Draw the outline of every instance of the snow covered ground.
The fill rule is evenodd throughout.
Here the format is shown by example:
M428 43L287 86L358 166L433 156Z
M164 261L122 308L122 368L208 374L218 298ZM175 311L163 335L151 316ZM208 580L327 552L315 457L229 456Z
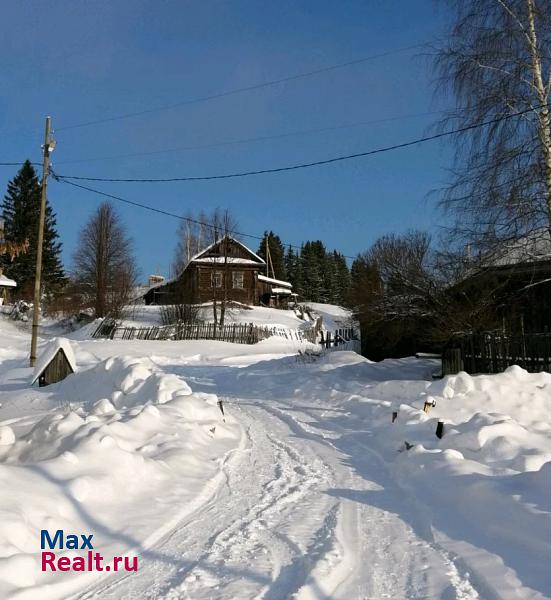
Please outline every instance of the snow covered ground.
M298 311L290 309L286 310L259 306L238 305L234 303L226 308L225 320L226 324L243 323L274 327L281 327L289 329L303 329L312 327L312 321L321 316L323 320L323 329L333 331L337 329L357 326L349 309L334 305L317 303L307 303L303 306L309 309L308 313L303 313L303 318L299 318ZM162 325L161 313L162 307L154 305L141 305L137 304L126 306L122 321L125 325L138 327L142 326ZM214 321L212 306L209 302L200 306L197 318L207 322Z
M154 599L299 599L532 599L551 598L551 374L530 375L515 366L502 375L473 377L463 374L432 382L436 361L413 358L372 363L351 352L336 352L316 358L298 354L300 344L274 337L254 346L202 341L158 342L86 340L82 331L69 335L79 370L61 383L41 389L27 387L31 371L26 366L28 334L0 318L0 598ZM112 573L41 573L39 529L94 533L95 547L108 557L118 554L139 555L139 571ZM435 437L437 420L445 421L444 438ZM427 415L422 410L425 401L437 403ZM224 418L217 402L223 400Z
M230 306L226 308L225 323L251 323L260 325L284 327L290 329L300 329L312 325L298 318L294 311L257 306L243 307ZM123 322L129 326L149 326L162 324L161 311L162 307L154 305L133 305L126 307ZM199 309L198 318L208 322L213 322L213 313L211 304L205 304Z

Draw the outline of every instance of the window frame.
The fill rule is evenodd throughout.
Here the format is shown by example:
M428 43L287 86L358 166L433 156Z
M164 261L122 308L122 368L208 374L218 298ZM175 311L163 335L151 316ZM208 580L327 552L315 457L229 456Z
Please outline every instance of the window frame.
M221 271L212 271L211 274L211 287L217 289L219 289L223 287L223 272Z
M244 272L242 271L232 271L232 288L235 289L244 289ZM235 284L240 281L240 285Z

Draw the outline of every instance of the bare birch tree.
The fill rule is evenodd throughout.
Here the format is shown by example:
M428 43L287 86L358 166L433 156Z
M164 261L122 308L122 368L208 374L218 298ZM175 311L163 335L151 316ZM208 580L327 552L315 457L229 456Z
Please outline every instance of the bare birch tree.
M228 253L230 245L229 237L234 237L237 224L237 222L228 209L221 211L218 207L213 213L209 221L212 225L211 229L212 243L220 242L219 247L218 256L212 258L216 263L216 268L220 264L221 282L221 293L220 297L214 280L212 288L213 294L213 314L214 322L221 327L224 326L230 286L232 284L230 264Z
M122 309L128 301L132 290L136 283L137 271L132 251L132 245L118 214L110 203L106 202L101 204L83 228L81 232L78 246L74 255L74 278L93 309L96 317L112 316L118 317Z
M209 219L203 210L197 216L188 211L185 216L178 229L177 237L178 239L172 266L173 276L177 277L187 265L191 259L208 245L212 236L208 233L211 228L208 225Z
M549 107L551 83L551 6L548 0L443 0L454 11L455 19L448 40L436 53L436 65L439 75L439 90L455 95L456 106L441 124L446 127L475 127L487 121L495 121L492 125L472 129L459 134L456 139L456 156L451 185L445 191L443 205L456 216L455 232L463 242L469 242L484 253L509 240L541 232L546 236L551 228L551 124ZM503 118L520 111L530 111L520 116Z
M209 246L219 243L218 252L207 258L213 265L211 285L213 318L215 325L223 326L225 321L226 309L232 283L231 278L231 267L228 255L229 245L227 237L236 237L237 221L229 210L217 208L208 214L202 211L197 215L188 212L178 231L178 239L172 267L174 277L179 277L191 259L196 255ZM219 279L221 286L216 285ZM183 295L183 289L179 295Z

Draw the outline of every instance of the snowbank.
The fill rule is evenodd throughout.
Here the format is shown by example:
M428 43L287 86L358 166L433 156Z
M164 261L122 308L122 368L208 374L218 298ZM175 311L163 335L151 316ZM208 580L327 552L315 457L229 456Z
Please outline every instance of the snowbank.
M45 573L40 570L40 530L94 533L94 548L109 560L115 555L142 553L194 506L202 495L209 494L214 481L220 477L221 460L241 442L241 428L227 412L224 422L214 394L194 393L182 378L156 371L150 360L133 357L119 357L108 359L53 386L57 407L35 422L0 426L0 598L61 598L84 584L78 573ZM40 404L39 396L34 402L35 411Z
M551 577L548 566L551 550L551 373L531 374L516 366L498 375L472 377L463 372L439 381L386 382L373 385L365 398L359 397L350 400L355 416L373 427L374 433L371 443L426 514L435 540L463 560L479 590L485 590L490 598L498 589L500 598L545 598L551 593ZM438 421L444 421L444 436L439 440L435 434ZM427 415L422 409L425 401L436 404ZM391 411L398 411L398 418L391 424Z

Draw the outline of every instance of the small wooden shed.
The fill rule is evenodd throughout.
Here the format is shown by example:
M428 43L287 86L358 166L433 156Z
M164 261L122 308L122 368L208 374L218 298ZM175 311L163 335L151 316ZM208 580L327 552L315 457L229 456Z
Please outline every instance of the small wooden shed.
M61 338L56 338L47 344L44 350L39 357L36 364L31 385L38 381L40 387L46 386L60 381L64 379L70 374L75 372L76 368L76 364L73 351L67 339Z
M0 267L0 306L6 302L9 298L9 291L17 286L16 282L13 280L8 278L2 273L2 269Z

